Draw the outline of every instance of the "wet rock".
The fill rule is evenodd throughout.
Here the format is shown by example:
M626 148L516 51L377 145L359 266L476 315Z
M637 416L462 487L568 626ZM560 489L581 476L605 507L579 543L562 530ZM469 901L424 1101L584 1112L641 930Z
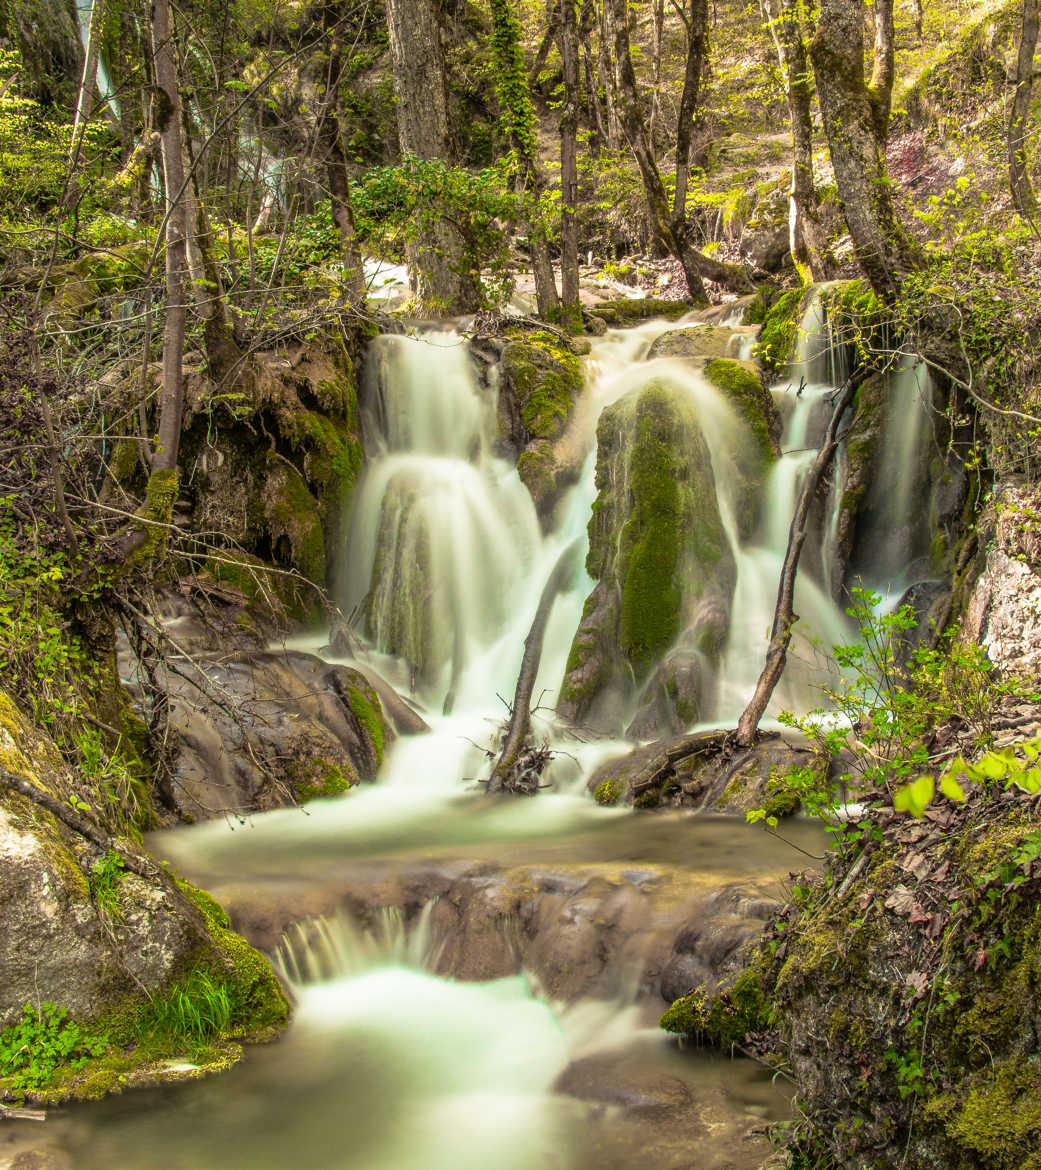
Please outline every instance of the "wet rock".
M617 709L618 698L646 688L648 705L635 724L641 731L649 726L684 727L697 720L703 699L702 673L715 664L726 636L735 570L717 506L715 481L705 439L690 399L661 379L629 393L602 413L598 429L597 481L598 497L594 504L587 569L598 584L590 595L569 658L557 711L570 720L605 725ZM671 649L667 678L652 677L663 657Z
M756 327L736 327L707 324L668 331L654 340L647 353L648 360L664 357L674 357L694 359L740 358L743 338L753 339L757 333Z
M639 1070L627 1074L624 1069L612 1068L610 1079L605 1078L602 1062L595 1057L571 1063L554 1085L556 1091L583 1100L618 1106L628 1113L641 1117L656 1118L675 1110L689 1109L694 1103L695 1099L690 1087L680 1078L662 1073L646 1072Z

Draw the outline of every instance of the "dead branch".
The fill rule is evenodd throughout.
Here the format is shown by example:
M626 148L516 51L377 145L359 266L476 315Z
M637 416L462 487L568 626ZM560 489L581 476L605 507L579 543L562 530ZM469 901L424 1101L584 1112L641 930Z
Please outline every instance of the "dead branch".
M852 373L836 397L833 411L823 443L804 484L792 521L779 584L770 641L764 666L753 694L739 720L735 738L736 745L749 748L755 741L759 724L784 670L793 627L798 618L794 611L794 592L799 561L807 533L810 508L839 445L839 427L844 414L853 401L857 389L870 373L869 368L864 367Z

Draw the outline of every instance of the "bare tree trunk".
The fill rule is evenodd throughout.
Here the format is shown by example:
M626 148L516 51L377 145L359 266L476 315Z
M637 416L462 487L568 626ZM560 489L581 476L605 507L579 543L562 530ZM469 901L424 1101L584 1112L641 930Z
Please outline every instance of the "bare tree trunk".
M584 81L588 125L591 131L590 148L592 156L597 157L601 148L606 142L606 128L597 91L598 86L597 71L594 59L593 39L596 26L596 16L594 0L582 0L579 23L579 41L582 48Z
M350 197L350 184L340 119L339 93L343 70L340 38L342 34L335 29L335 15L332 5L327 4L323 10L324 32L333 42L329 44L324 98L318 113L316 132L317 144L324 156L330 195L332 217L340 233L344 295L349 306L358 312L364 308L366 299L365 276Z
M651 97L648 127L648 133L651 143L655 143L656 130L661 114L661 99L660 95L664 24L664 0L651 0L652 36L652 70Z
M152 0L152 47L157 98L157 126L161 139L166 205L166 246L165 257L166 297L158 437L158 443L152 458L152 472L176 471L183 407L183 360L186 320L187 220L183 196L185 184L182 149L180 99L177 82L178 77L169 0Z
M447 78L435 0L387 0L386 9L401 152L422 161L438 159L450 162L456 160L448 112ZM464 268L464 244L457 227L441 219L426 232L410 253L410 266L419 300L427 310L453 315L473 311L481 307L480 275Z
M690 0L690 15L686 23L688 42L684 78L677 125L675 188L672 214L674 219L685 218L689 180L691 143L697 113L702 79L707 58L708 36L708 0Z
M1023 0L1022 29L1018 50L1016 84L1008 126L1009 181L1013 203L1024 220L1036 231L1037 200L1027 168L1026 145L1033 85L1034 60L1039 32L1039 0Z
M547 0L546 17L546 28L535 55L532 67L529 74L529 88L534 89L537 85L540 74L545 65L554 42L557 38L559 29L559 13L554 0Z
M562 321L569 328L579 327L581 322L579 286L577 223L578 183L577 158L577 139L579 96L579 76L575 0L560 0L560 49L563 67L564 99L560 121L561 145L561 283Z
M836 268L819 215L819 205L813 177L812 87L797 0L779 0L779 15L774 17L770 0L761 0L763 16L769 27L785 80L793 138L792 177L789 195L789 241L792 258L806 281L819 281L833 278Z
M686 278L691 300L708 303L702 278L712 279L738 291L752 291L754 285L742 266L721 263L703 255L692 245L685 217L670 215L668 196L653 154L640 108L635 75L631 61L626 0L609 0L615 32L615 57L618 113L621 126L638 165L643 182L651 226L659 242L680 262Z
M798 618L794 611L794 592L799 561L807 533L811 506L839 445L838 429L844 414L853 401L857 389L867 376L868 370L860 369L851 376L838 394L825 438L803 486L792 521L779 584L770 641L764 666L753 694L739 720L735 740L739 746L750 747L755 740L758 727L784 670L793 627Z
M615 77L610 55L611 47L614 41L611 17L610 0L598 0L599 36L598 65L600 84L603 90L607 129L607 145L610 150L617 150L620 140L620 131L617 113Z
M809 50L838 190L859 265L877 294L885 300L895 296L906 276L922 264L921 251L900 223L892 197L885 159L892 81L892 0L880 0L876 6L876 56L872 87L864 79L863 0L822 0L816 30Z
M579 547L579 541L574 541L562 552L543 589L535 616L526 640L507 734L498 759L491 774L487 789L488 793L495 793L514 786L517 763L530 731L531 701L541 659L544 636L557 595L565 588L571 576Z

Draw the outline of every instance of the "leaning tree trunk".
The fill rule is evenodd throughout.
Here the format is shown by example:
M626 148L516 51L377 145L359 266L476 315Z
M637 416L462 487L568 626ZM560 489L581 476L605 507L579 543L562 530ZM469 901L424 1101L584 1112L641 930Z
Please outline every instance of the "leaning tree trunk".
M1037 202L1027 167L1026 148L1033 83L1034 61L1039 29L1039 0L1023 0L1022 27L1017 59L1016 86L1008 126L1009 181L1014 205L1021 216L1036 231L1034 223L1037 212Z
M702 81L707 59L708 35L708 0L690 0L690 11L687 23L687 52L684 77L677 124L675 185L672 216L675 221L685 217L690 168L690 152Z
M578 191L577 140L579 101L579 65L576 22L575 0L560 0L560 36L559 41L563 72L564 99L560 120L561 148L561 295L563 323L570 328L580 328L579 276L577 216Z
M579 546L577 539L562 552L543 589L537 610L527 637L517 682L511 716L503 746L488 783L487 792L494 793L506 790L519 790L530 791L530 786L523 784L517 774L520 758L529 738L530 726L531 701L541 659L544 637L555 600L568 583L574 568Z
M819 204L813 177L812 87L798 0L779 0L779 13L775 19L770 0L762 0L763 15L769 27L785 81L792 132L792 177L789 194L789 244L793 260L806 282L829 280L835 275L836 267L819 214Z
M456 160L449 120L447 78L435 0L387 0L386 11L401 152L420 161L441 160L450 163ZM409 261L418 298L425 309L452 315L474 311L481 307L480 276L465 265L465 245L457 227L440 217L423 230L417 243L410 249Z
M70 143L70 162L73 167L77 165L82 142L94 97L97 81L104 0L93 0L89 19L83 71L79 88Z
M152 0L152 35L153 69L157 92L157 128L160 133L166 205L165 271L166 295L162 364L162 381L159 400L158 442L152 458L152 473L176 471L183 407L183 360L186 324L187 218L184 196L185 182L181 133L181 111L169 0Z
M837 396L831 419L822 445L803 485L792 521L780 578L770 640L764 666L753 694L739 720L734 742L740 746L750 747L756 738L758 727L786 665L787 651L798 616L794 612L794 593L799 562L803 545L807 536L810 510L825 475L833 460L839 444L838 430L843 416L853 401L857 389L867 376L868 369L860 369L849 378Z
M863 0L822 0L816 30L810 45L810 55L839 195L859 265L876 293L885 300L894 298L907 275L921 265L921 252L898 219L885 161L892 83L892 0L878 0L876 7L876 57L872 86L865 81L864 64Z
M753 291L754 285L741 265L724 264L705 256L692 245L685 217L671 217L668 195L656 163L643 118L631 57L626 0L608 0L614 29L617 102L619 121L641 174L651 227L657 239L681 264L692 300L708 303L702 278L711 279L737 291Z

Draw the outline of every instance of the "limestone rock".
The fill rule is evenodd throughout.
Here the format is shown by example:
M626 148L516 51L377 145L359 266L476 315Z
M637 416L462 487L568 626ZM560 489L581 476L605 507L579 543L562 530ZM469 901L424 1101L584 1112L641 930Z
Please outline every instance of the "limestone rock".
M699 325L665 332L652 343L647 354L649 360L664 357L674 357L696 359L708 359L725 358L737 359L741 357L741 342L744 337L754 338L757 332L755 327L733 327L721 325Z

